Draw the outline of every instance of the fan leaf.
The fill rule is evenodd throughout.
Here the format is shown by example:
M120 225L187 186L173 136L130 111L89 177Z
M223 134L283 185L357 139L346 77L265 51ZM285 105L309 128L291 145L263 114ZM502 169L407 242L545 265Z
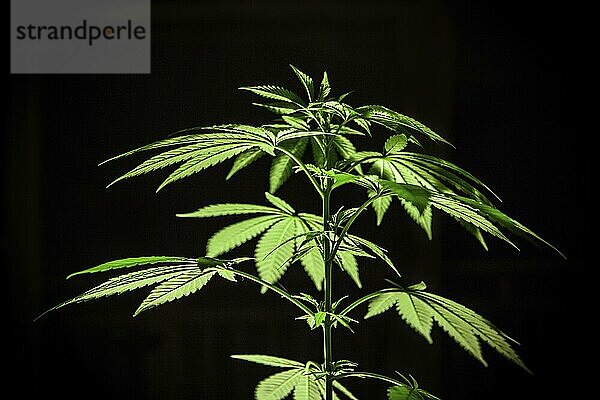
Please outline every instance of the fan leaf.
M77 275L83 274L103 272L116 269L127 268L138 266L167 263L194 263L198 260L192 258L167 256L148 256L146 257L136 257L114 260L104 263L94 267L73 273L68 276L67 279Z
M292 168L295 163L295 161L286 154L281 153L274 158L271 165L269 183L270 181L270 192L273 193L292 175ZM283 145L284 147L299 159L303 156L308 142L308 138L301 138L290 144Z
M368 105L356 109L365 119L370 120L383 126L395 132L403 133L401 128L409 128L426 136L432 140L442 142L452 146L448 141L420 122L414 119L382 106L374 105Z
M177 214L178 217L185 217L200 218L221 216L230 215L252 214L256 213L282 215L279 209L261 205L236 203L224 203L222 204L217 204L205 206L193 212L181 214Z
M319 91L317 98L318 101L324 101L330 93L331 88L330 85L328 77L327 72L323 72L323 77L320 84Z
M231 177L242 169L248 166L263 156L266 153L259 149L251 149L245 151L237 156L229 172L226 177L226 180L229 180Z
M258 384L255 390L255 400L282 400L291 393L298 381L303 376L303 369L292 369L274 374L263 380Z
M298 378L294 389L293 398L295 400L321 400L321 394L319 390L318 384L312 376L308 374L304 374Z
M384 216L390 205L392 201L392 196L381 196L374 200L371 205L375 212L376 216L376 222L378 227L382 222Z
M309 102L313 100L314 96L314 84L312 78L294 66L290 64L290 66L302 84L307 94Z
M275 216L262 216L251 218L228 226L215 233L208 241L206 250L208 256L215 257L225 253L235 248L252 239L260 234L279 221L281 221L281 217Z
M231 358L247 361L259 364L277 367L286 368L303 368L305 365L297 361L287 359L279 357L266 355L231 355Z
M391 308L395 304L397 312L408 324L431 343L430 333L434 321L465 350L483 364L487 365L481 353L480 339L499 353L525 370L530 372L510 344L511 339L487 320L466 307L446 298L425 291L425 284L415 285L406 289L399 288L393 289L387 289L371 300L365 319L379 314Z
M417 388L414 388L406 386L395 386L388 389L388 400L424 400Z
M213 152L207 154L203 153L196 155L191 159L179 167L164 180L157 189L157 192L169 184L187 177L222 162L243 152L251 148L252 147L248 145L232 144L227 146L223 146L219 151Z
M265 196L267 201L279 209L283 212L291 215L295 214L295 210L286 202L282 199L270 193L266 192L265 191Z
M36 320L50 312L61 308L70 304L79 303L120 294L155 284L176 276L185 271L198 271L198 267L186 265L178 265L174 266L168 266L156 267L139 271L130 272L111 279L71 299L61 303L55 306L38 316Z
M340 257L337 259L340 265L339 265L351 278L359 288L362 288L362 284L360 280L358 267L358 263L354 255L346 251L338 251L337 255Z
M278 281L285 272L294 253L294 243L291 239L295 235L296 227L296 221L292 218L286 218L274 224L259 240L255 250L256 264L259 277L269 283L274 283ZM261 292L266 292L267 288L262 288Z
M303 105L303 101L298 95L291 91L285 88L277 86L271 85L260 85L262 86L241 87L240 90L244 90L249 91L262 97L287 103L291 103L295 105Z
M134 316L138 315L142 312L168 302L176 300L194 293L207 284L210 279L214 276L215 272L204 272L197 268L196 270L184 271L179 274L164 281L154 288L146 299L142 303L135 312Z

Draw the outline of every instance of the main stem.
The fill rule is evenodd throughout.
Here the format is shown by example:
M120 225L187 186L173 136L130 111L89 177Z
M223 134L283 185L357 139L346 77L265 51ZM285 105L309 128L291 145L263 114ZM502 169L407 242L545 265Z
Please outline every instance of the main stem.
M324 296L326 316L324 324L324 357L325 369L327 373L326 378L326 400L333 400L333 385L332 374L333 370L332 349L332 320L331 316L332 310L333 283L332 262L330 255L331 253L331 245L327 238L324 241L324 250L323 254L324 260L325 275ZM324 191L322 212L323 220L323 226L324 232L330 232L330 195L331 191L327 183Z

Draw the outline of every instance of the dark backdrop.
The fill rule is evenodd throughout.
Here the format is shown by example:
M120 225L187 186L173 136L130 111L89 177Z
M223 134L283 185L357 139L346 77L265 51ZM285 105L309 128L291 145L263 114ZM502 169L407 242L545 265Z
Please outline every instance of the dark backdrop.
M151 399L250 399L256 382L274 370L228 359L234 353L265 353L303 360L320 358L321 333L307 331L290 307L270 294L260 295L256 286L215 281L198 294L131 319L143 292L70 307L33 323L32 318L45 309L90 287L99 277L63 280L69 273L115 258L149 254L200 255L210 234L236 218L205 221L177 220L173 214L217 201L262 202L268 179L266 159L224 184L227 168L222 166L153 194L162 174L135 179L105 190L104 186L131 165L133 160L97 167L102 159L186 127L229 122L263 123L271 116L251 106L252 97L235 89L241 85L274 83L299 88L287 64L293 63L316 78L326 69L336 93L353 90L350 104L383 104L419 119L450 139L458 150L427 145L427 150L444 156L480 176L504 199L503 209L570 254L568 160L565 137L574 123L563 116L569 101L568 57L560 53L573 39L564 29L565 10L516 8L509 4L422 1L386 2L177 2L153 1L151 75L99 75L11 76L7 125L3 150L3 251L10 306L5 346L9 385L24 377L20 397ZM565 323L573 311L565 290L571 266L550 251L522 243L520 254L492 239L488 254L453 222L441 217L434 222L434 240L430 243L396 206L377 230L372 213L355 227L390 250L408 283L426 281L432 291L453 298L483 314L520 341L519 352L536 375L529 376L484 346L490 366L485 369L435 327L433 345L429 345L391 313L358 325L355 335L336 330L335 357L355 359L365 369L390 374L395 370L412 373L424 387L446 399L542 398L563 385L572 350L572 322ZM301 177L296 177L279 192L297 207L314 212L320 206ZM387 274L375 264L366 262L360 267L366 290L381 287ZM364 399L383 398L385 388L379 382L349 382L348 386ZM299 268L292 268L282 283L292 290L311 290ZM335 290L360 293L341 274ZM242 255L253 248L247 245L234 254ZM384 135L375 135L373 141L381 145Z

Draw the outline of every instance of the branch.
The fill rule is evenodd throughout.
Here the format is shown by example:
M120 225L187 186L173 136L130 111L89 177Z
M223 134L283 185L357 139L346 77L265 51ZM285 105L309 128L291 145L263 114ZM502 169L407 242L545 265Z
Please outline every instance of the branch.
M310 316L314 316L314 312L308 307L304 304L298 300L294 298L286 291L282 289L251 274L238 270L228 267L216 266L207 268L207 269L219 271L226 271L245 278L259 284L264 286L274 291L295 305Z
M334 247L330 255L331 259L334 258L343 240L351 226L359 215L372 203L377 199L383 195L377 194L369 199L358 208L356 212L352 215L342 230L339 236L337 241L335 242Z
M292 153L284 148L277 146L274 148L286 154L290 158L304 171L308 178L315 188L321 197L321 198L325 197L322 189L308 170L305 164Z

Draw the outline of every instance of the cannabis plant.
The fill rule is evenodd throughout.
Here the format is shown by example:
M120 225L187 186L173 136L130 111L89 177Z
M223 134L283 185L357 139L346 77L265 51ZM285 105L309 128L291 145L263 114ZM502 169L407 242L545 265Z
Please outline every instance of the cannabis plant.
M429 343L434 322L472 356L485 365L480 342L485 343L523 369L529 370L513 348L514 341L484 317L459 303L428 291L425 283L404 283L394 262L383 248L353 231L354 222L368 209L372 209L379 226L393 200L397 200L408 216L431 238L433 213L445 213L455 220L486 249L486 234L516 247L506 232L551 246L532 231L496 208L492 201L496 196L476 177L453 163L425 153L422 141L430 141L450 145L445 139L417 120L380 105L351 106L346 100L347 94L333 96L326 72L317 87L311 77L292 66L305 92L303 97L283 87L268 85L240 88L263 98L266 102L254 104L278 115L274 121L263 125L228 124L186 129L170 137L113 157L110 161L140 153L153 152L157 153L110 184L169 167L175 167L157 190L235 157L227 180L262 157L272 157L268 188L264 204L242 204L234 202L201 206L198 210L177 216L184 218L208 218L237 215L247 218L217 231L206 244L206 254L199 257L149 256L115 260L72 274L76 275L121 270L127 271L51 309L153 286L133 316L196 292L213 280L254 282L264 292L271 291L297 308L308 330L320 329L323 334L323 360L298 361L271 355L233 355L235 359L271 366L281 370L258 383L255 390L255 400L280 400L292 394L295 400L357 399L342 383L352 378L370 378L386 382L388 400L438 399L419 386L413 376L363 371L352 361L334 358L334 329L350 329L358 322L353 312L368 303L365 319L392 310ZM390 272L389 286L355 299L334 295L335 278L343 271L361 288L359 269L361 257L373 259ZM323 204L319 214L296 209L289 202L274 194L295 172L306 178ZM315 294L291 293L278 283L288 269L301 267L315 286ZM242 258L223 258L224 254L256 237L255 253ZM358 188L357 197L337 199L346 205L336 210L331 208L332 200L344 184ZM368 143L372 136L388 135L382 148L356 149L357 138Z

